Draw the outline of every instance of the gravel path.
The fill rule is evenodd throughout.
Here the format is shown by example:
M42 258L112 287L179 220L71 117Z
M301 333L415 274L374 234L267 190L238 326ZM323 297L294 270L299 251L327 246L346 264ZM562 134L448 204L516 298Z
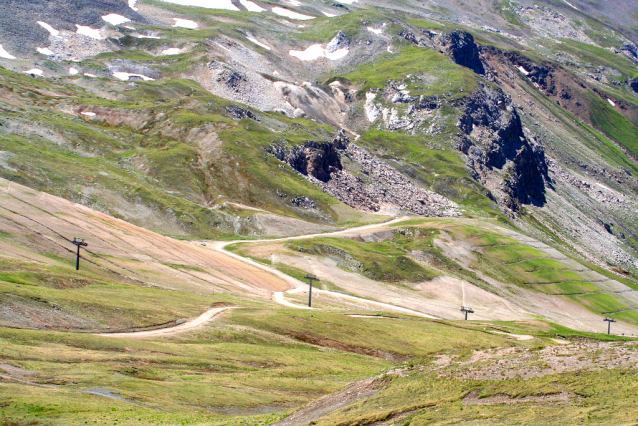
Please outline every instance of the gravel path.
M227 310L234 309L234 307L221 307L219 308L211 308L196 318L173 327L144 331L117 333L101 333L97 335L104 336L122 338L142 338L167 337L188 331L196 330L201 328L206 324Z

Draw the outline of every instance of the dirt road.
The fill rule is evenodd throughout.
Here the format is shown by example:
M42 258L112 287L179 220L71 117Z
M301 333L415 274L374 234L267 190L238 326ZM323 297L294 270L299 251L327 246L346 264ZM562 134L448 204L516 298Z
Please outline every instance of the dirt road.
M372 231L384 228L395 223L399 223L409 218L407 217L399 217L386 222L362 226L338 231L316 234L270 239L208 242L207 246L219 252L271 273L281 278L293 287L285 292L273 292L272 300L284 306L302 309L310 309L306 306L294 304L285 300L284 294L308 291L309 287L308 285L270 266L260 263L225 250L226 245L238 243L245 243L280 242L302 239L320 237L329 237L349 235L356 235L366 231ZM370 309L385 310L428 318L437 318L436 316L430 315L420 311L399 306L358 297L327 290L313 289L316 294L320 294L327 295L333 298L361 304L361 305Z
M221 307L217 308L212 308L206 311L198 317L194 319L175 326L166 328L153 330L132 332L116 333L101 333L97 335L103 336L122 338L148 338L167 337L188 331L199 329L219 315L227 310L234 309L234 307Z

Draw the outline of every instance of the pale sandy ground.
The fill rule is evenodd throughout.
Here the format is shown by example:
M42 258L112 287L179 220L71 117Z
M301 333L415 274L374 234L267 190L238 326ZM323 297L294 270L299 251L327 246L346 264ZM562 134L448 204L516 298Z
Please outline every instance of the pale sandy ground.
M163 236L66 200L0 179L0 229L12 235L12 240L0 241L0 257L68 266L44 254L52 253L61 257L74 259L75 247L70 241L76 236L85 238L89 245L83 250L81 265L91 263L110 272L114 275L166 289L179 289L207 294L218 293L233 293L270 300L272 291L281 291L290 288L289 284L278 276L269 273L242 260L187 241L182 241Z

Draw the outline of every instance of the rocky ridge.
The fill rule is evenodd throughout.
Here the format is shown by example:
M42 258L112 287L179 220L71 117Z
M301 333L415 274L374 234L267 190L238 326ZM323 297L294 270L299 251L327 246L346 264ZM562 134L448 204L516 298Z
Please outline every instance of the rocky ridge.
M513 212L520 211L521 204L543 205L545 201L545 187L549 180L547 165L543 148L532 139L528 139L524 132L520 117L513 106L510 98L501 91L482 83L467 100L464 113L457 124L462 132L456 146L467 158L466 164L473 172L474 178L487 186L498 201Z
M286 163L310 181L318 185L327 193L352 207L365 212L378 213L390 213L408 212L414 214L428 216L459 216L458 205L442 196L417 185L384 161L379 159L364 149L350 142L343 130L333 141L326 143L308 142L302 146L289 149L280 145L272 145L266 151ZM361 175L355 175L342 165L342 156L346 157L361 169Z

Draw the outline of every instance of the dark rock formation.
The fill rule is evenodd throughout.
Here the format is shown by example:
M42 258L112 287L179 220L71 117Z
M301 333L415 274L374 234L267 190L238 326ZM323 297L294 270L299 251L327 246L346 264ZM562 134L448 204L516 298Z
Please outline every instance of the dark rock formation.
M234 119L239 120L246 117L256 121L260 123L260 119L253 113L249 110L245 108L235 105L231 106L226 108L226 109Z
M481 60L478 47L474 40L473 36L466 31L456 30L448 34L440 37L440 42L446 54L456 63L466 67L481 75L485 74L485 70Z
M488 53L493 56L497 56L502 55L502 57L520 70L522 68L526 73L526 77L539 86L548 96L557 95L559 91L556 85L556 78L554 74L556 70L550 64L538 64L527 57L517 52L511 52L503 51L492 46L481 46L481 52ZM563 86L559 92L566 93Z
M481 75L485 75L485 69L481 59L479 46L475 42L472 34L459 30L452 31L451 33L443 35L425 30L423 30L423 36L418 36L411 32L407 31L400 32L399 35L414 44L425 47L436 49L447 55L453 61L458 64L466 67Z
M225 83L228 88L232 89L238 93L247 82L247 80L245 76L239 72L225 69L218 75L217 81ZM212 62L208 66L212 68L218 64Z
M635 79L629 82L630 87L637 93L638 93L638 78Z
M635 62L638 63L638 46L635 44L631 42L627 42L622 46L621 50L624 54Z
M328 143L308 142L303 145L289 149L280 145L273 145L266 150L280 160L285 162L301 174L321 187L324 191L352 207L369 212L378 212L384 209L409 211L420 215L435 216L457 216L456 204L442 196L418 186L391 166L350 142L342 130L334 140ZM342 156L347 156L362 172L366 179L354 175L342 167Z
M269 147L266 151L272 154L281 161L288 163L294 169L305 176L309 175L322 182L329 181L333 173L342 169L340 157L337 151L337 145L333 142L322 142L308 141L303 145L295 147L289 150L282 146L276 145Z
M545 183L549 181L548 170L543 149L540 145L530 142L525 136L519 115L513 107L510 99L500 90L487 85L482 85L467 99L465 111L458 124L463 133L456 147L467 156L467 164L473 172L474 178L487 186L494 193L500 194L497 198L504 206L515 212L520 210L520 204L530 204L541 205L545 203Z
M339 49L346 48L350 46L350 41L346 35L343 31L339 30L336 36L331 40L327 46L327 51L332 53Z

